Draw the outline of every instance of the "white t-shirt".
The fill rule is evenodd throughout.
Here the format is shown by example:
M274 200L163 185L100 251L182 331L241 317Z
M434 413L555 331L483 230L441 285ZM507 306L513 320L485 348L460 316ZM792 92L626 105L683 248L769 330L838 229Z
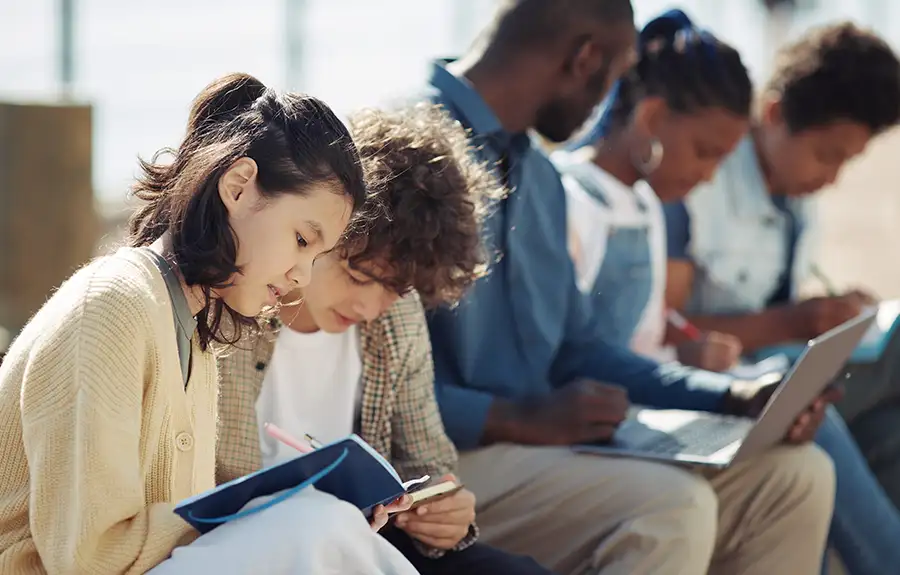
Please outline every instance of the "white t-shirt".
M552 155L552 160L561 174L566 193L570 244L579 289L585 293L590 291L604 261L607 240L611 230L617 227L647 227L651 253L652 279L650 297L632 339L631 348L636 352L665 362L674 358L673 350L663 347L666 326L665 311L666 263L667 258L665 224L661 203L649 185L642 180L629 187L591 161L590 150L584 149L573 153L557 152ZM578 179L592 181L603 191L606 204L600 202L584 189Z
M301 438L308 433L325 444L346 436L352 432L361 392L360 380L362 371L358 328L354 326L343 333L334 334L321 331L313 333L300 333L284 327L279 332L256 405L263 464L267 466L296 457L297 452L267 435L263 427L265 423L273 423L296 438Z

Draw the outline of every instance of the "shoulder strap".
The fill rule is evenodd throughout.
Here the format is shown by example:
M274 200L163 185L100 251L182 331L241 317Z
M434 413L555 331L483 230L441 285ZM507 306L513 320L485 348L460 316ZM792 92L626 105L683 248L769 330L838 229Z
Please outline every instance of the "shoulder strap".
M610 203L604 192L595 179L587 176L583 171L577 170L565 171L564 174L570 177L577 182L582 189L591 197L607 207L611 207Z
M184 385L186 388L189 377L192 346L190 336L186 331L186 326L182 326L179 317L179 310L188 310L189 306L177 276L168 261L156 252L148 248L142 250L149 255L163 276L172 305L172 313L177 342L177 347Z

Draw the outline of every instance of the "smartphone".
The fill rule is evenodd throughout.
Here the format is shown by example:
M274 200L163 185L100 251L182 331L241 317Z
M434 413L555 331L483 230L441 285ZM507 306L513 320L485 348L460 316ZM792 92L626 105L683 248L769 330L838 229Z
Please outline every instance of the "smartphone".
M465 487L463 484L454 480L443 480L437 479L418 486L414 487L407 493L414 499L410 509L414 509L428 503L440 500L453 495Z

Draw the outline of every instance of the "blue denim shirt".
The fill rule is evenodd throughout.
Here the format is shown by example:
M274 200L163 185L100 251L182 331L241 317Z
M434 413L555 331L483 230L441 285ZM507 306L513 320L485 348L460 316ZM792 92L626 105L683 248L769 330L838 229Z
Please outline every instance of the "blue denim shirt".
M665 206L669 258L691 260L695 266L694 285L685 311L694 314L752 313L760 311L775 300L787 300L795 298L799 286L809 273L814 239L814 200L810 198L773 198L769 193L761 172L752 139L749 135L723 163L711 182L695 188L683 202Z
M526 135L505 132L496 116L470 84L448 72L439 62L434 67L425 96L444 107L471 132L478 157L492 166L502 165L503 156L508 157L508 183L514 192L499 204L484 225L489 248L496 253L488 275L477 282L457 308L432 311L428 321L434 354L437 396L447 432L461 450L478 446L493 397L516 398L545 396L579 376L626 386L633 402L661 406L715 411L731 379L727 376L696 371L675 364L663 366L605 341L591 321L575 282L573 266L568 254L565 196L560 177L548 159Z

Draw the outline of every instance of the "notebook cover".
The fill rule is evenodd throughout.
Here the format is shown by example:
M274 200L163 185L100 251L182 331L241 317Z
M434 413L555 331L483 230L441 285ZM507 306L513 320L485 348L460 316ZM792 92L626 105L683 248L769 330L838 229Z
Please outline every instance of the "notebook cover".
M175 512L201 533L206 533L221 524L195 521L192 517L207 518L225 517L238 512L249 502L259 497L275 494L299 485L340 458L346 448L347 455L336 468L315 483L316 489L333 495L358 507L368 518L376 505L389 503L402 495L405 491L393 468L356 434L293 459L267 468L221 485L216 488L183 501L175 508Z

